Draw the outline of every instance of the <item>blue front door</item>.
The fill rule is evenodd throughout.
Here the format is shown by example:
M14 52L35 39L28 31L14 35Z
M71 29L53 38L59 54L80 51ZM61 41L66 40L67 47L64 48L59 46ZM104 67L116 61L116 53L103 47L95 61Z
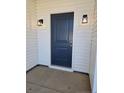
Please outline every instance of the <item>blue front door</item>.
M51 14L51 64L54 65L67 67L71 67L72 65L72 50L73 34L73 22L74 14L72 11L71 13L67 13L55 14Z

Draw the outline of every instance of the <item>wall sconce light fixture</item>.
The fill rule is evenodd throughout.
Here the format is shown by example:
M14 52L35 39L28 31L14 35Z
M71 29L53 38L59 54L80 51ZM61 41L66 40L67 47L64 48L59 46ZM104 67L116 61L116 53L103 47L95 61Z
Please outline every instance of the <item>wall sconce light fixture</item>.
M38 27L39 26L42 26L43 24L43 19L39 19L37 22Z
M84 16L83 14L82 21L83 25L84 23L88 23L88 17L86 13Z

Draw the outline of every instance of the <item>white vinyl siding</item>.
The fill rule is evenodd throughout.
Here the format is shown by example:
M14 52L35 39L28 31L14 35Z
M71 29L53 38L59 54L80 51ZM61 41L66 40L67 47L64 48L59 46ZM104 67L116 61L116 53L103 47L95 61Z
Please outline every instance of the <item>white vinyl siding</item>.
M97 17L96 13L97 15L96 3L94 5L94 13L93 17L94 15L93 20L92 30L91 37L91 46L90 61L89 72L91 85L92 91L92 93L97 93L97 59L96 61L97 57L96 58L97 54L97 19L96 21ZM94 1L96 2L96 0Z
M93 17L94 11L94 0L36 0L37 19L38 19L42 18L44 22L44 26L40 27L39 26L37 30L38 32L38 49L39 55L38 53L39 59L39 64L47 65L50 66L51 60L51 43L50 45L51 41L50 38L51 34L50 25L50 14L59 13L70 12L74 12L74 18L73 41L73 45L72 62L72 69L76 71L84 72L89 73L90 52L91 44L91 36L93 20L94 16ZM88 23L86 24L81 24L81 21L83 14L87 14L88 16Z
M26 12L26 70L30 69L31 68L37 64L38 62L38 52L37 48L38 50L37 41L37 33L36 29L34 25L34 21L36 20L36 14L35 16L36 12L35 14L36 10L35 11L36 7L35 5L36 5L34 0L27 0L27 2L26 9L27 7Z

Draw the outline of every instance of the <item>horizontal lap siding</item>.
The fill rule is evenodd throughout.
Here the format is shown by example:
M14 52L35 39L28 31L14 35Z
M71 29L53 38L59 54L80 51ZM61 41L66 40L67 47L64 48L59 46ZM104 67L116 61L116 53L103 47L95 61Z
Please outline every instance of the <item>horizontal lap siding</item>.
M35 14L36 9L35 2L34 0L27 0L27 4L26 8L27 6L26 13L26 18L27 16L26 21L26 70L27 70L34 66L38 63L38 51L37 48L38 50L37 41L37 33L36 29L34 25L34 21L36 21L36 14L35 16L36 12Z
M74 24L73 41L73 46L72 63L72 69L76 71L84 72L89 73L89 64L90 52L91 38L92 26L93 22L92 18L94 17L93 14L94 0L36 0L37 18L37 19L42 18L43 18L45 27L38 28L38 38L39 56L39 64L50 65L51 60L50 55L51 55L50 50L51 52L50 45L50 33L51 35L50 26L50 14L55 13L69 12L74 11ZM81 22L82 15L86 13L87 15L88 13L88 24L86 24L82 25Z
M95 71L97 67L97 58L96 60L97 56L96 58L97 52L97 15L96 2L94 5L94 13L92 27L91 40L91 47L90 60L90 66L89 70L91 70L89 72L91 85L92 91L92 93L96 93L96 86L97 88L96 83L97 83L96 80L96 76L97 72Z

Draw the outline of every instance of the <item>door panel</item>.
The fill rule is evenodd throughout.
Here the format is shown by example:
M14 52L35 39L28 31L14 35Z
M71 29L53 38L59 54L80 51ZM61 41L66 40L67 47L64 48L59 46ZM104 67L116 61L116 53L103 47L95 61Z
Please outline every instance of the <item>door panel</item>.
M54 65L62 66L67 67L71 67L72 63L72 43L73 39L72 41L73 35L73 21L74 13L64 13L62 14L52 14L51 17L51 64Z

